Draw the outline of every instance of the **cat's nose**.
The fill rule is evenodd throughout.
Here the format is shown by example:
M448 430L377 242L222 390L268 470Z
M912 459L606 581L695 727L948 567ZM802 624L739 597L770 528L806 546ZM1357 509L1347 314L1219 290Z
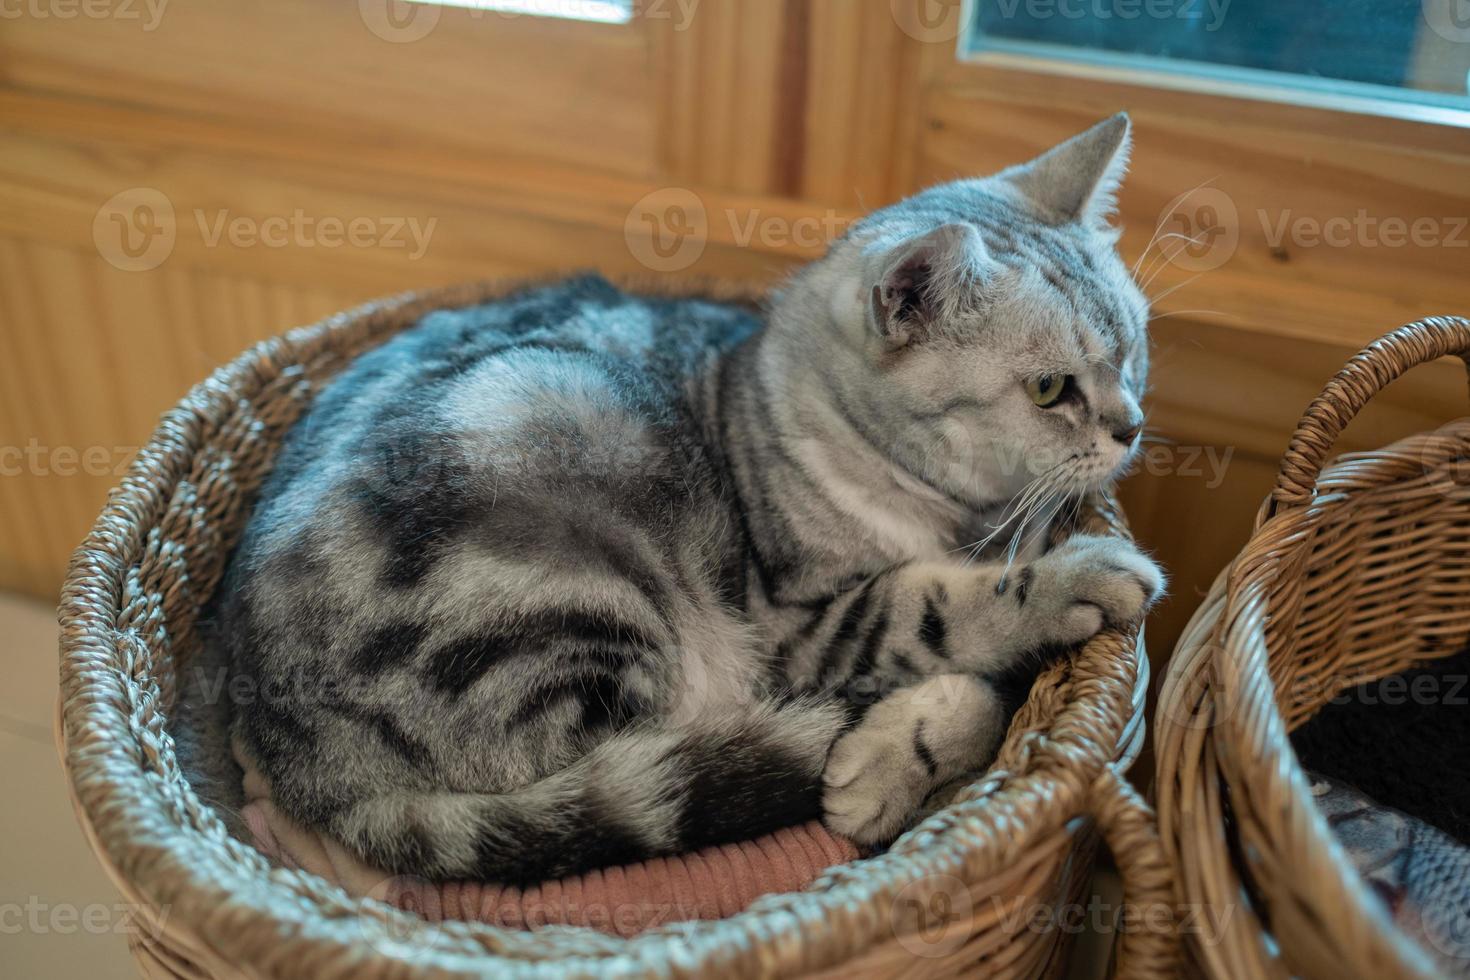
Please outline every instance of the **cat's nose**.
M1138 420L1124 423L1112 430L1112 435L1115 440L1126 446L1130 446L1142 430L1143 425L1142 420Z

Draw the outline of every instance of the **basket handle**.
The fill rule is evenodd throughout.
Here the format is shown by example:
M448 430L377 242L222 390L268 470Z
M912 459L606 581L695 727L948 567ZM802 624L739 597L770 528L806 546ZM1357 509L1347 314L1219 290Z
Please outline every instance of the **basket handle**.
M1173 873L1164 851L1153 810L1112 766L1105 766L1089 789L1089 806L1102 836L1117 865L1123 885L1123 916L1119 921L1119 940L1115 949L1112 976L1121 979L1159 980L1179 976L1181 939L1174 913Z
M1416 321L1381 337L1355 355L1305 411L1284 454L1271 500L1271 513L1283 506L1299 506L1307 503L1314 497L1317 479L1340 432L1377 393L1412 367L1454 354L1465 360L1470 371L1470 320L1449 316L1437 316Z

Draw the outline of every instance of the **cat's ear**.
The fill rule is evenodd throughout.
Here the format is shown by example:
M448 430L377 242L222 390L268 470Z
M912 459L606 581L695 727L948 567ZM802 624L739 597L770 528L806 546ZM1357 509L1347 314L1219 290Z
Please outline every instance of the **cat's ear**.
M884 253L870 295L870 315L875 329L891 349L901 348L927 335L935 324L966 302L984 277L990 261L977 230L967 223L949 223L922 235L904 240Z
M1119 113L1056 146L1029 162L1002 172L1000 176L1013 184L1059 223L1076 222L1097 226L1104 225L1115 207L1117 193L1127 166L1131 142L1131 123L1126 113Z

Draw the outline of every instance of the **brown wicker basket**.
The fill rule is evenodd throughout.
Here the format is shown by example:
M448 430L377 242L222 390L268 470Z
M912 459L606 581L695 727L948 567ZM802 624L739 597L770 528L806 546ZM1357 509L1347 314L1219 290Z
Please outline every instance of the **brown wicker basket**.
M1139 636L1112 632L1097 637L1071 662L1047 671L1018 715L993 770L881 856L832 869L804 892L768 897L730 920L667 925L627 940L567 926L520 933L471 923L430 923L371 900L356 900L312 874L278 868L229 833L219 816L186 782L165 726L179 673L200 650L195 618L212 591L283 435L323 383L349 359L437 308L464 306L500 296L511 285L487 283L437 290L369 305L261 344L218 371L167 414L74 557L62 599L60 742L78 813L97 855L135 910L134 952L146 975L157 977L354 977L576 975L1054 976L1064 965L1068 930L1031 913L1077 899L1090 876L1097 830L1118 859L1128 902L1148 926L1122 929L1116 967L1126 976L1169 977L1174 973L1176 938L1166 919L1173 895L1152 814L1121 776L1141 745L1147 662ZM702 281L678 286L636 283L637 288L756 303L747 289ZM1091 529L1126 535L1121 516L1101 500L1083 520Z
M1342 690L1466 648L1470 632L1470 417L1373 452L1345 454L1323 469L1338 434L1379 390L1413 366L1451 354L1470 360L1470 320L1434 317L1398 329L1357 354L1303 414L1249 543L1216 582L1175 649L1156 714L1157 797L1162 837L1175 871L1189 962L1213 979L1302 976L1338 980L1436 976L1425 954L1391 925L1332 836L1287 737Z

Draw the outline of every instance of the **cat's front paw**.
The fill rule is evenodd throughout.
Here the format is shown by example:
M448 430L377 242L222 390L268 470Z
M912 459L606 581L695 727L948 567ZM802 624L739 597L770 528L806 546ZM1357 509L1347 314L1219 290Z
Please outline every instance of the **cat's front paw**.
M1166 579L1158 565L1131 543L1115 537L1075 535L1021 571L1016 587L1024 618L1033 635L1053 644L1072 645L1084 642L1106 627L1138 623L1163 593Z
M928 775L922 760L915 755L908 732L888 731L870 716L862 724L836 741L828 758L824 774L823 821L831 831L862 845L884 843L895 837L920 805L928 788Z

